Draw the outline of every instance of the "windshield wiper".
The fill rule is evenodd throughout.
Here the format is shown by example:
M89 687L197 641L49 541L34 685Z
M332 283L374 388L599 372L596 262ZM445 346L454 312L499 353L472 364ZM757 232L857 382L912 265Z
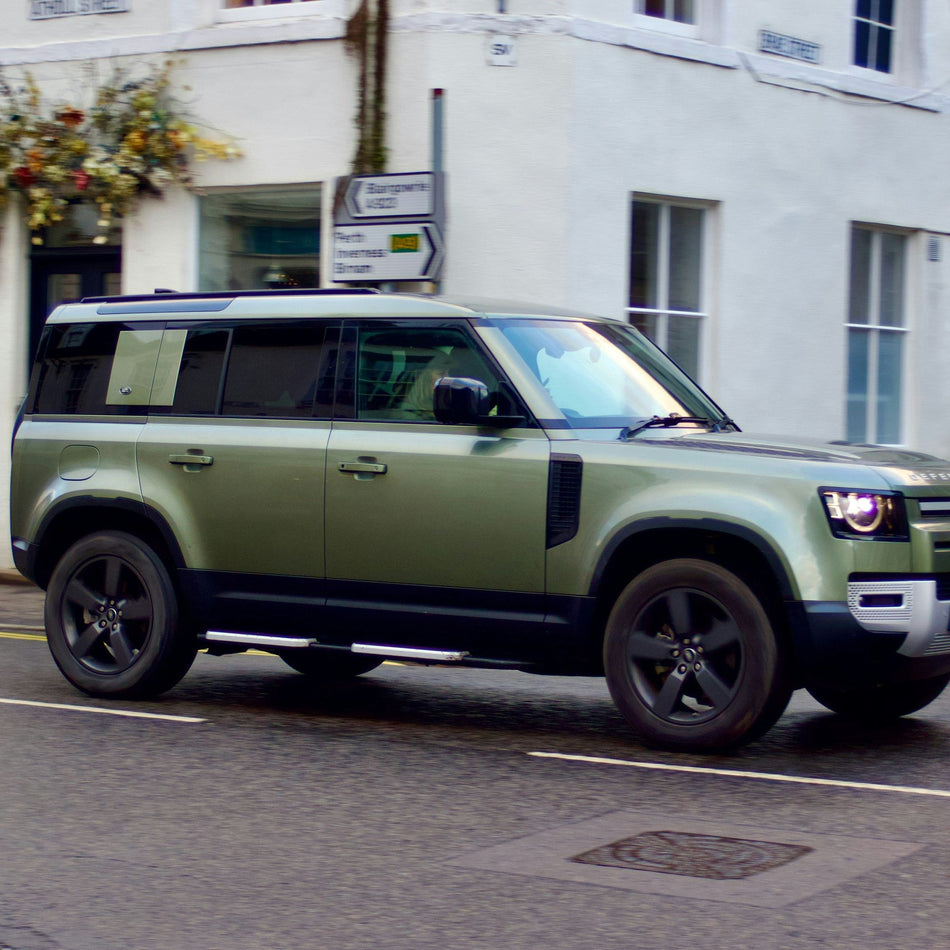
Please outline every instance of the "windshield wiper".
M619 440L625 440L648 428L668 428L677 426L681 424L697 424L704 425L717 432L721 431L728 426L738 430L738 426L727 415L717 421L709 418L672 413L663 417L655 415L637 424L625 427L620 433Z

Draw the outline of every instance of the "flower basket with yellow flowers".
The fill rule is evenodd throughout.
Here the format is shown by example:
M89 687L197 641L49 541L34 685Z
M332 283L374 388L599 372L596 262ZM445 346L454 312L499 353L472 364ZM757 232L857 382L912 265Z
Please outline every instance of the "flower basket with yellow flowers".
M43 229L63 219L69 204L81 199L96 203L99 233L93 241L104 244L114 219L127 214L141 195L160 195L169 184L191 185L190 162L210 159L231 160L242 155L231 139L207 136L183 114L170 89L170 62L137 79L117 69L109 81L95 89L92 105L84 109L68 102L45 110L39 86L29 73L18 88L0 74L0 207L11 194L22 195L33 242L41 245Z

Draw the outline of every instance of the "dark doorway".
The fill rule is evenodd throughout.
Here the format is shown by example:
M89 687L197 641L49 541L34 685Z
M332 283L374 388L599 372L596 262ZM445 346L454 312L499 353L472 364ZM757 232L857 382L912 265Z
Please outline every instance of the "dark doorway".
M85 297L120 293L121 249L117 247L75 247L66 249L58 248L37 248L31 253L31 279L29 360L33 358L46 317L60 303Z

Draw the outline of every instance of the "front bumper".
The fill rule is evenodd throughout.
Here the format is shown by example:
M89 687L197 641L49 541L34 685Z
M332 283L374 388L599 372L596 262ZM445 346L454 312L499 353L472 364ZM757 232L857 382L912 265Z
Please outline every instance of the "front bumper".
M861 628L871 633L906 634L896 653L909 657L939 656L950 653L950 600L939 600L937 580L932 579L886 579L853 581L848 584L848 610Z

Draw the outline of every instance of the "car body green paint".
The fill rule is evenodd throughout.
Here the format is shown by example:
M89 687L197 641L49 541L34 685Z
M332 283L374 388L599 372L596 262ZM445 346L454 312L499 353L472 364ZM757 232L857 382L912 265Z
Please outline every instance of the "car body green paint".
M891 622L863 628L854 618L879 606L864 583L935 582L940 597L950 597L950 462L900 449L751 436L734 428L712 401L659 355L648 357L690 412L713 415L708 425L661 422L625 436L619 425L583 424L561 407L505 328L520 321L543 332L572 322L621 334L618 323L536 308L380 294L239 294L116 298L62 306L51 315L48 326L74 328L78 347L91 327L119 324L101 414L63 410L37 412L42 350L13 449L10 518L17 565L42 585L70 542L108 510L110 526L135 534L146 521L164 538L162 550L185 590L216 589L193 614L213 622L219 605L231 601L254 622L271 626L247 632L265 643L291 623L317 630L309 646L346 646L347 606L369 607L401 634L379 630L376 642L412 649L412 618L436 632L419 633L418 645L432 646L444 621L446 646L484 662L557 667L551 653L566 625L578 644L599 643L607 610L603 583L629 563L641 570L664 558L730 555L729 567L753 587L767 581L769 610L788 610L784 636L805 624L791 661L796 685L824 675L808 651L822 656L828 623L848 624L840 639L862 663L875 636L875 650L899 651L906 635ZM513 400L522 422L506 428L487 416L468 425L359 417L347 345L368 328L461 328L495 376L493 398ZM325 411L284 418L272 407L222 415L220 382L217 412L173 411L189 328L262 326L277 320L326 326L324 349L335 354ZM829 489L869 494L898 492L907 511L907 538L834 537L820 492ZM950 632L933 629L901 666L901 679L926 679L950 672ZM582 472L578 496L551 497L548 476L563 459ZM545 544L558 505L570 505L566 539ZM319 641L322 610L332 619L333 635ZM587 671L565 655L562 672ZM886 661L866 675L883 680Z

